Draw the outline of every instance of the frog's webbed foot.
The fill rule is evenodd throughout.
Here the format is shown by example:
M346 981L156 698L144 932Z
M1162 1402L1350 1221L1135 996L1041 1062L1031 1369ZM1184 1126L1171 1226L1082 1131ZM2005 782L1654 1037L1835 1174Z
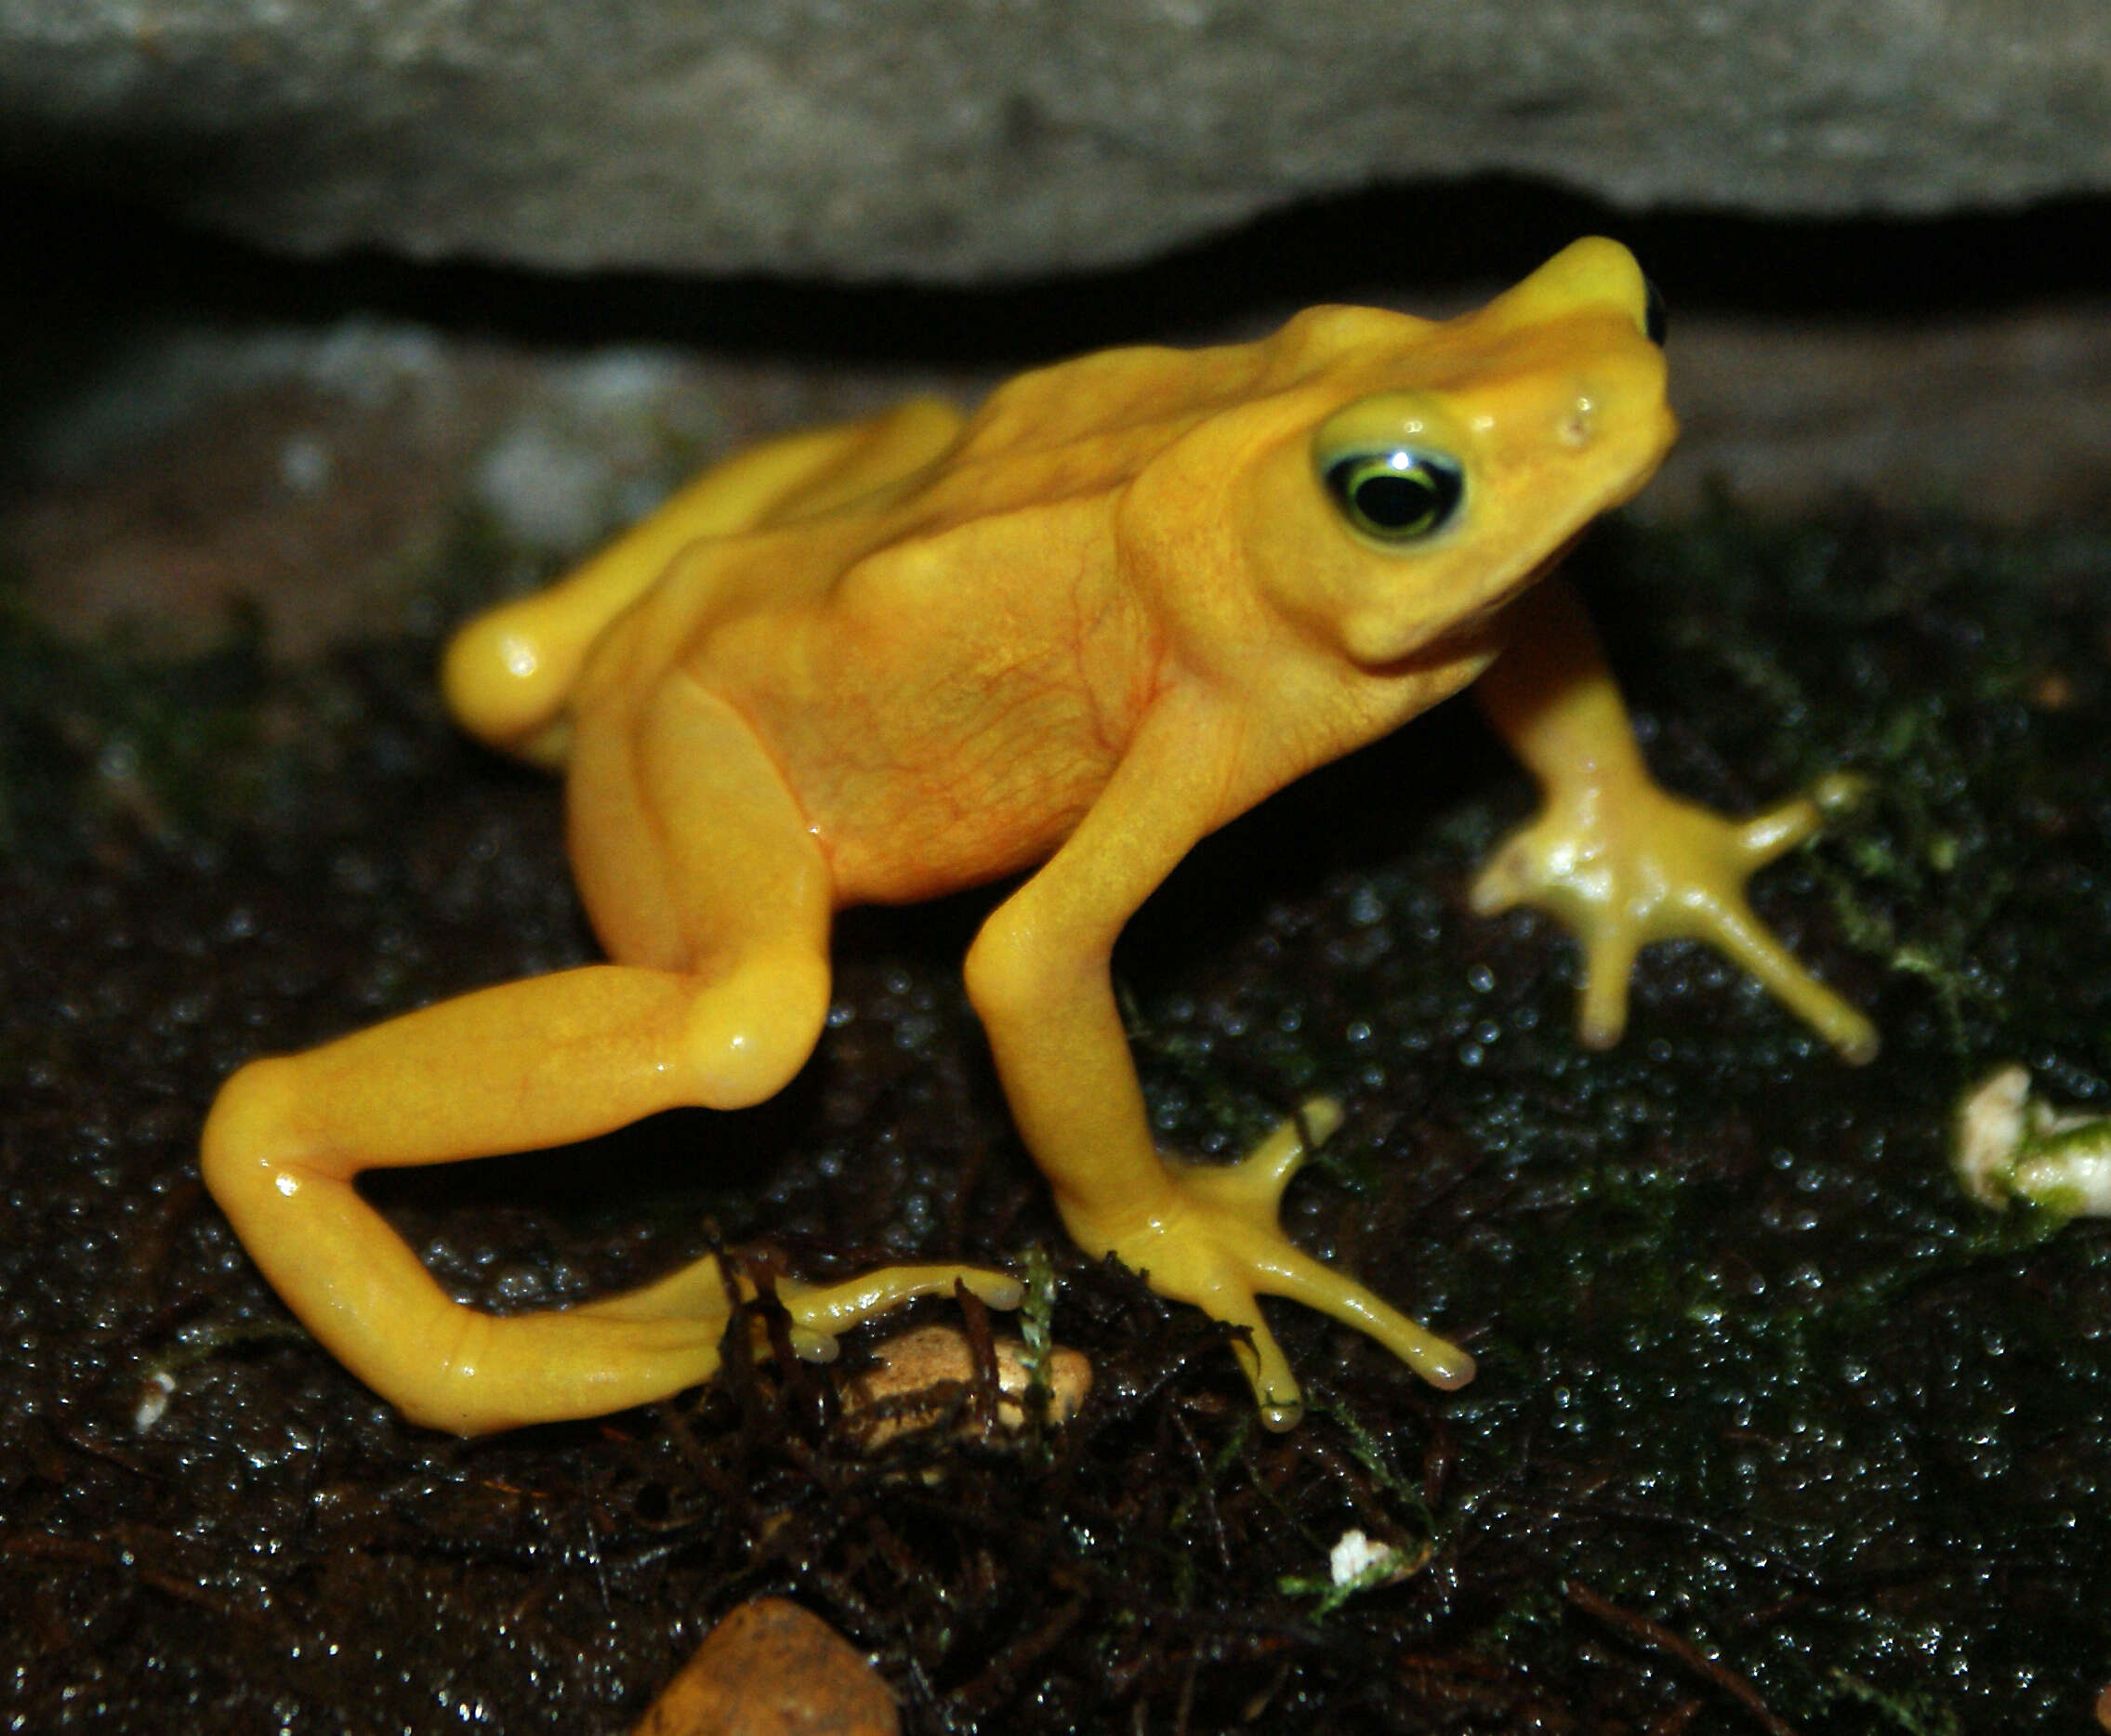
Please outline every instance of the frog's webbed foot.
M1262 1318L1256 1297L1272 1294L1313 1308L1367 1334L1434 1386L1449 1388L1464 1385L1475 1372L1471 1355L1424 1330L1368 1290L1297 1249L1278 1226L1283 1190L1307 1154L1306 1133L1316 1144L1340 1124L1340 1111L1330 1101L1316 1098L1241 1162L1225 1167L1168 1164L1171 1201L1141 1226L1105 1234L1069 1213L1072 1232L1089 1252L1110 1252L1147 1278L1154 1292L1198 1306L1217 1319L1249 1329L1252 1341L1235 1347L1269 1428L1291 1428L1301 1416L1301 1395L1288 1362Z
M1018 1280L987 1269L950 1264L891 1266L823 1286L783 1278L774 1284L776 1297L791 1317L791 1344L801 1360L825 1363L837 1358L838 1335L920 1296L952 1296L958 1282L990 1307L1008 1310L1021 1306L1024 1289ZM715 1256L705 1256L644 1286L565 1310L572 1317L639 1323L692 1321L715 1325L713 1343L730 1317L732 1295L752 1300L757 1286L744 1275L731 1282Z
M1872 1023L1810 974L1751 912L1743 889L1750 875L1817 832L1827 816L1849 806L1859 796L1860 781L1840 774L1821 780L1809 793L1740 822L1673 797L1647 780L1588 787L1548 808L1500 844L1470 889L1474 912L1489 915L1521 903L1540 909L1570 928L1585 950L1586 974L1577 1019L1580 1038L1589 1046L1609 1046L1625 1030L1629 975L1640 946L1655 940L1695 938L1709 942L1752 975L1852 1063L1873 1059L1879 1041Z

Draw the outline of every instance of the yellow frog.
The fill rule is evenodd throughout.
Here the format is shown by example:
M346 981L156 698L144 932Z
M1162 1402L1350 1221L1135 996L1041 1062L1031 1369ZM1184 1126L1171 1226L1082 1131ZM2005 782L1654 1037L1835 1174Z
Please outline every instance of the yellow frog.
M1579 241L1486 308L1440 324L1364 307L1314 307L1261 341L1192 351L1125 348L1023 375L967 419L936 401L764 444L711 471L554 588L472 621L446 654L446 697L469 730L566 775L569 844L585 905L613 962L482 990L293 1057L254 1061L227 1082L204 1134L205 1177L266 1277L330 1350L413 1420L466 1433L604 1412L659 1398L712 1374L735 1282L708 1258L631 1294L505 1319L455 1305L352 1186L358 1171L561 1146L677 1106L746 1107L777 1092L806 1061L827 1016L831 916L857 902L914 901L1034 869L985 921L965 969L1016 1123L1078 1244L1251 1334L1238 1353L1272 1427L1297 1420L1299 1388L1255 1298L1285 1295L1357 1326L1440 1387L1470 1378L1471 1358L1292 1245L1277 1226L1277 1201L1303 1150L1289 1131L1231 1168L1191 1167L1156 1151L1110 982L1109 954L1126 922L1195 842L1308 770L1383 735L1467 683L1543 788L1544 810L1500 848L1471 890L1478 912L1530 901L1559 915L1587 948L1580 1035L1594 1046L1618 1037L1633 953L1651 938L1700 935L1741 963L1853 1060L1874 1053L1871 1026L1794 963L1746 907L1743 879L1819 824L1811 797L1737 823L1672 799L1648 779L1590 626L1553 567L1588 522L1643 486L1675 437L1645 281L1624 247ZM782 1287L802 1354L825 1355L845 1325L959 1279L994 1306L1017 1303L1013 1280L956 1266L894 1268L832 1288Z

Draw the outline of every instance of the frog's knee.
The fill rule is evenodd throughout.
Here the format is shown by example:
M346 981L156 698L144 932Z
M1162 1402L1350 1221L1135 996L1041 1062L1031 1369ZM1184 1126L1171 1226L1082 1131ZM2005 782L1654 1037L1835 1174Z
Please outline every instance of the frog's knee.
M201 1138L200 1171L210 1193L238 1229L276 1198L276 1178L299 1152L294 1149L295 1068L284 1059L266 1059L247 1063L223 1085L210 1111Z
M745 958L729 973L709 982L693 1003L683 1040L696 1102L711 1108L734 1109L759 1103L780 1091L804 1065L826 1020L831 978L825 958L807 954L762 953Z
M241 1169L248 1160L280 1147L290 1118L291 1099L290 1068L284 1060L276 1058L250 1061L227 1079L214 1100L203 1135L202 1160L209 1178Z

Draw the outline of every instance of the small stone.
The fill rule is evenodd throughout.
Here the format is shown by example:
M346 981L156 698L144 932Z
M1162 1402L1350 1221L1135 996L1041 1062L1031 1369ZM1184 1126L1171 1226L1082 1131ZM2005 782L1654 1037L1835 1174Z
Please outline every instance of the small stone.
M933 1325L901 1334L876 1348L878 1366L847 1380L843 1392L845 1421L864 1429L866 1446L873 1449L904 1433L937 1427L954 1408L957 1387L974 1380L973 1355L966 1335L953 1326ZM1061 1424L1075 1415L1089 1390L1092 1377L1089 1361L1081 1353L1064 1347L1053 1347L1047 1361L1046 1377L1050 1392L1049 1420ZM1000 1337L994 1342L1000 1398L996 1409L997 1426L1015 1432L1025 1425L1023 1400L1028 1382L1025 1346L1017 1338ZM917 1395L927 1395L928 1402L914 1402Z
M891 1690L864 1655L820 1618L785 1598L762 1598L739 1607L716 1625L633 1729L632 1736L900 1736L899 1713Z

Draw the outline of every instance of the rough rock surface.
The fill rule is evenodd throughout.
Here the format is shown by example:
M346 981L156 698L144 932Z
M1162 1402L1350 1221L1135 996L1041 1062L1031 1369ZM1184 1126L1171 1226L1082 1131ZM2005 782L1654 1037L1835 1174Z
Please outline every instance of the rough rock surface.
M1388 0L897 0L879 9L825 0L605 0L589 7L482 0L6 0L0 7L0 166L120 186L155 205L282 248L318 251L366 244L419 256L469 256L567 269L623 267L958 279L1099 265L1152 254L1297 198L1379 182L1507 171L1548 178L1630 208L1670 203L1780 213L1932 212L2111 187L2111 8L2099 0L1504 0L1404 10Z

